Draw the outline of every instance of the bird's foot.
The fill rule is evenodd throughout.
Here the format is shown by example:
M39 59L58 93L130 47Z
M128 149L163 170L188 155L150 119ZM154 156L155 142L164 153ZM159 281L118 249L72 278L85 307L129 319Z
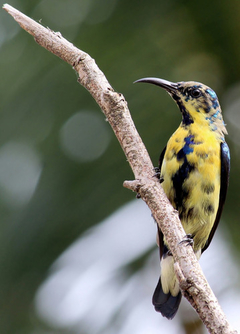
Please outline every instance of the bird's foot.
M188 247L188 245L193 246L194 242L192 234L188 234L184 236L184 238L178 243L180 244L185 243Z
M154 169L155 173L154 173L153 177L157 177L159 180L161 184L164 180L162 176L161 178L161 175L159 167L154 167Z

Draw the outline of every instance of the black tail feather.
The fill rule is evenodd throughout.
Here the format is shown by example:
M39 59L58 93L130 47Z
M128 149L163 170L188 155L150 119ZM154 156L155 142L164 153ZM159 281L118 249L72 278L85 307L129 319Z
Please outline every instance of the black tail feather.
M156 311L161 313L162 315L168 319L173 319L179 307L181 300L182 295L180 290L177 296L172 296L170 292L167 294L164 293L162 289L161 278L160 278L156 288L153 295L152 302L154 306Z

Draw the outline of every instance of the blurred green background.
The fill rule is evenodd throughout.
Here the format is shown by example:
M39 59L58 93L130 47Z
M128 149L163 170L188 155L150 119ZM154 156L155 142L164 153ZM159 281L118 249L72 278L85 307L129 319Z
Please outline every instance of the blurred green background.
M35 292L46 276L51 265L61 253L85 231L108 216L121 206L134 198L134 194L122 187L123 180L134 178L125 157L113 133L97 105L88 92L77 83L77 77L71 67L38 45L5 11L0 11L0 217L0 333L73 333L65 331L53 331L38 320L34 307ZM165 92L154 86L131 84L137 79L148 76L154 76L173 81L193 80L203 82L215 90L220 100L229 135L227 139L231 152L231 174L229 191L223 215L224 230L230 240L233 252L239 259L240 243L239 223L240 209L239 175L240 149L240 93L240 1L213 1L142 0L41 0L12 0L8 3L56 32L60 31L63 36L93 57L114 88L125 95L135 124L156 166L159 155L169 137L180 123L180 112Z

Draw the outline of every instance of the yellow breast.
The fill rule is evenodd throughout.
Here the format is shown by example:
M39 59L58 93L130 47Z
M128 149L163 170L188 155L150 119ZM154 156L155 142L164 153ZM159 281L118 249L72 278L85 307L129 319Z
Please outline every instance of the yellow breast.
M180 126L170 139L167 146L161 170L161 176L164 180L162 184L164 190L172 205L177 209L186 234L192 234L194 238L194 250L196 251L203 247L207 240L210 232L214 223L219 204L220 182L220 143L214 132L200 126L194 124L190 127L186 128Z

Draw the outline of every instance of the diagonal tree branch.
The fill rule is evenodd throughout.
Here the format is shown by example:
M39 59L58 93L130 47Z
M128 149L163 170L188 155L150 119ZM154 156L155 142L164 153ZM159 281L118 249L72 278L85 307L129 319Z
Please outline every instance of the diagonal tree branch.
M153 177L153 166L147 151L134 125L126 102L122 94L115 92L100 69L89 55L79 49L62 37L60 33L56 33L34 21L6 3L3 7L19 24L24 29L33 36L36 42L72 66L79 76L78 80L90 93L96 101L105 115L115 134L122 148L133 171L135 177L135 181L125 181L124 186L140 194L141 198L147 203L157 223L161 229L166 239L175 260L175 271L180 283L180 286L185 296L196 310L202 320L210 333L221 334L238 333L232 330L226 318L204 276L193 252L192 247L186 247L185 243L180 243L185 234L178 216L178 213L170 204L160 184L157 179Z

